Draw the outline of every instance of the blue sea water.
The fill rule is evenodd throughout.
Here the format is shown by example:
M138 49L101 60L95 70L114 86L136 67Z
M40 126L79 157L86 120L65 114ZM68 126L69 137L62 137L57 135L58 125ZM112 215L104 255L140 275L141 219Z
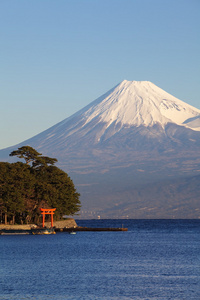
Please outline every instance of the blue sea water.
M128 227L128 232L78 232L75 236L67 233L59 233L51 235L0 236L0 300L33 300L98 299L200 299L200 220L77 220L78 225L92 227Z

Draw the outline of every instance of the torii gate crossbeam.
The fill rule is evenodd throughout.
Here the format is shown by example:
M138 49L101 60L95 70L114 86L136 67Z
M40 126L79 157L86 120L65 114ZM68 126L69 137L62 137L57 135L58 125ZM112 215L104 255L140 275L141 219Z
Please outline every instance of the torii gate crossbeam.
M53 215L56 209L57 208L51 209L46 209L40 208L41 213L43 216L43 222L42 227L46 226L45 225L45 215L49 215L50 213L51 217L51 227L53 227Z

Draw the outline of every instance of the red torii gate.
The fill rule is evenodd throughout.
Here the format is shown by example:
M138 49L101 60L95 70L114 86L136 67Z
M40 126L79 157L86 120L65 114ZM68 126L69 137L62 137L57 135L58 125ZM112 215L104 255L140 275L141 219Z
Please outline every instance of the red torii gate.
M40 208L41 213L43 216L43 223L42 227L44 227L45 223L45 217L46 213L48 216L50 213L51 217L51 227L53 227L53 215L56 209L57 208L51 209L46 209Z

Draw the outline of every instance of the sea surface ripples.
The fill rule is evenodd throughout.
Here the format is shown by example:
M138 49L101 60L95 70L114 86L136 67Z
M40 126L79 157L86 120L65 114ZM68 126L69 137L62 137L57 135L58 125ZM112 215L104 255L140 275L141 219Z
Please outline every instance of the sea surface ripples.
M0 236L0 300L33 300L98 299L180 299L200 299L200 220L77 220L78 225L92 227L128 227L128 232L79 232L75 235L60 233L53 235L34 236L30 235L20 236Z

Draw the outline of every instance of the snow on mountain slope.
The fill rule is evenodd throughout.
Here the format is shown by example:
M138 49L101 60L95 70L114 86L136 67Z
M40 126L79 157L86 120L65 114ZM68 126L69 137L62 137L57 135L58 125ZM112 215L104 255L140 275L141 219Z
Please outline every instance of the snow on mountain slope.
M129 146L131 142L135 145L141 145L141 139L143 142L146 135L146 144L149 148L149 138L153 138L156 144L156 139L164 145L163 137L167 143L170 141L178 141L177 133L180 137L180 129L192 129L191 133L181 133L182 143L186 145L183 141L185 137L189 140L198 140L199 138L194 135L195 131L200 132L200 110L197 109L169 94L149 81L130 81L124 80L105 94L98 98L82 109L73 115L67 118L43 132L29 139L23 143L29 144L35 146L40 150L52 149L54 154L56 149L64 154L70 151L74 151L81 148L83 145L92 147L111 138L119 132L117 144L121 144L122 139L126 140L129 134ZM177 127L169 127L169 124L179 125Z
M168 125L171 124L177 125L183 129L187 128L192 129L193 132L200 131L199 121L200 119L200 110L197 109L169 94L149 81L130 81L124 80L105 94L95 100L81 110L45 131L26 141L25 144L36 145L41 152L44 149L58 149L64 153L70 150L80 149L83 145L92 147L98 144L110 140L117 133L121 133L126 140L126 134L133 135L133 126L138 139L142 136L146 136L148 145L148 138L158 139L161 136L160 143L163 143L162 135L169 135L169 139L174 140L174 134L178 129L172 129L169 134ZM135 143L136 136L132 136L133 142ZM194 137L187 137L194 140ZM137 144L140 145L139 141Z
M196 117L187 119L184 123L185 124L189 127L194 130L200 131L200 116L198 116Z
M163 127L170 122L179 125L187 126L185 122L187 119L200 116L200 110L193 107L176 98L158 87L149 81L130 81L124 80L112 90L99 98L73 116L80 116L84 122L83 126L97 118L102 122L107 123L107 127L114 122L119 123L122 125L147 126L152 126L158 122ZM69 121L67 119L62 122Z

